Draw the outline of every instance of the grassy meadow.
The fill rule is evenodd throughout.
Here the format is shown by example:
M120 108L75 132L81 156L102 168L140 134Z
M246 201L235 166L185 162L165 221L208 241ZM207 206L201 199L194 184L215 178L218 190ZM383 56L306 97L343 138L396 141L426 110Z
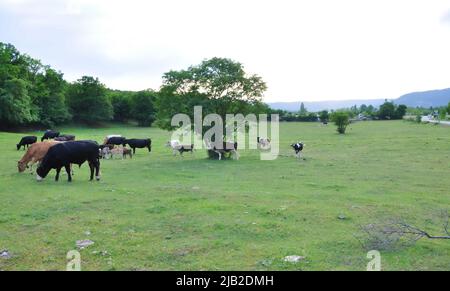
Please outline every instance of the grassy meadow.
M154 151L139 150L132 160L106 160L101 163L102 178L101 182L88 182L88 164L75 169L74 183L68 183L66 174L62 175L59 182L54 181L54 171L40 184L29 172L18 174L16 163L25 152L16 150L15 145L24 134L0 133L0 251L7 248L12 258L0 258L0 270L66 270L66 252L75 249L76 240L91 239L95 244L81 251L83 270L365 270L368 262L367 253L356 238L360 226L391 218L402 218L437 235L442 233L442 221L439 216L441 210L450 209L450 127L418 124L402 121L352 123L345 136L337 134L334 126L323 126L316 123L280 123L280 157L274 161L261 161L257 150L240 151L240 160L215 161L206 159L205 150L199 150L182 158L173 156L171 150L163 146L171 134L156 128L143 128L112 125L107 128L93 129L78 127L57 128L63 133L74 134L79 139L93 139L101 142L107 134L121 134L129 138L152 137ZM382 253L382 270L448 270L450 265L450 242L446 240L423 240L412 246ZM303 140L306 144L304 152L306 160L296 160L288 144ZM283 257L297 254L307 258L296 264L284 262Z

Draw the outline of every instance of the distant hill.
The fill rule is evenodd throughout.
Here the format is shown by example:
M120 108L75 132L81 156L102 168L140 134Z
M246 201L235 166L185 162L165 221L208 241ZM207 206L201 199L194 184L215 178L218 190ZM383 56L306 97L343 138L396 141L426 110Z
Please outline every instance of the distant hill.
M362 104L371 105L377 107L384 103L384 99L376 99L374 100L348 100L330 101L308 102L303 102L307 110L311 112L317 112L323 110L333 110L345 108L349 108L354 105L362 106ZM278 102L276 103L268 103L269 106L274 109L279 109L289 111L299 111L302 102Z
M443 106L447 105L450 101L450 87L449 89L437 90L421 92L412 93L404 95L394 101L395 103L400 104L404 104L411 107L422 107L426 108L433 107Z
M425 107L425 108L442 106L447 105L450 101L450 88L448 89L411 93L410 93L393 100L395 104L403 104L412 107ZM360 106L363 104L377 107L384 103L385 99L373 99L371 100L350 100L330 101L308 102L303 102L308 111L313 112L324 110L333 110L345 108L349 108L354 105ZM298 111L302 102L282 102L268 103L269 106L274 109L279 109L289 111Z

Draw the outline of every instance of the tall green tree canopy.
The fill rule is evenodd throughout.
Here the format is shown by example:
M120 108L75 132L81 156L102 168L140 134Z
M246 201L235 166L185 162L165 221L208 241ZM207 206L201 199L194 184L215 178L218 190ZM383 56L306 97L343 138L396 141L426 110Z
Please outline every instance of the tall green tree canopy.
M85 76L69 86L68 91L68 103L74 118L79 121L91 123L111 120L113 116L113 110L109 99L107 96L105 86L96 78L88 76Z
M149 90L144 91L136 92L132 98L132 105L131 110L133 118L137 121L140 126L151 126L155 119L155 112L154 103L157 96L156 92Z
M33 122L37 120L37 113L31 102L30 96L28 95L27 84L24 80L16 79L12 79L4 81L4 87L0 89L0 121L8 125L18 125Z
M249 75L245 72L242 64L226 58L214 58L204 61L199 65L190 67L186 70L176 71L171 71L163 75L163 83L157 103L158 111L158 125L166 130L171 128L170 122L173 115L180 113L185 113L193 118L193 106L203 106L203 114L215 113L221 116L225 120L226 114L235 114L239 113L246 114L252 111L252 105L260 104L263 94L267 88L265 83L258 75Z

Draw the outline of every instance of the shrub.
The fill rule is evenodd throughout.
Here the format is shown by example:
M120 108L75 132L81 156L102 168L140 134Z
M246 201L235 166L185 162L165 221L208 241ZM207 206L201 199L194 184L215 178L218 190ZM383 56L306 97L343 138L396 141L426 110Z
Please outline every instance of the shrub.
M349 114L346 112L341 112L336 112L331 115L331 119L335 124L337 127L337 131L341 134L345 134L347 126L348 126L350 122L349 118Z

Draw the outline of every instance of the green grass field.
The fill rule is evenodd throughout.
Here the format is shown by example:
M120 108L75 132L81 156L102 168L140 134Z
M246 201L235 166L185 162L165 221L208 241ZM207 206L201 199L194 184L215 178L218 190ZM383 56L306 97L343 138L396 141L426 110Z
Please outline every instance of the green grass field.
M241 151L241 160L212 161L207 159L203 149L182 158L172 156L172 152L163 145L171 134L155 128L117 127L95 129L66 127L60 129L63 133L74 134L80 139L93 139L101 142L105 135L117 133L130 137L152 137L153 151L140 150L132 160L102 160L102 181L88 182L88 165L75 169L74 182L69 184L64 174L58 183L54 181L54 171L40 184L28 173L18 174L16 164L25 152L15 150L15 145L23 134L0 133L0 202L0 250L7 249L13 257L0 259L0 270L65 270L67 251L75 249L76 240L91 239L95 244L81 251L83 270L365 270L368 261L365 250L354 236L360 231L359 226L389 218L401 217L438 235L442 230L439 212L450 207L450 127L417 124L399 121L357 123L350 126L346 136L337 135L334 126L324 127L314 123L284 123L280 125L280 148L282 156L276 161L260 161L257 151ZM413 246L382 253L382 270L448 270L450 265L450 240L422 240ZM288 144L300 140L306 143L305 160L295 159ZM299 255L307 258L296 265L282 260L288 255ZM346 220L337 219L339 215L346 215Z

